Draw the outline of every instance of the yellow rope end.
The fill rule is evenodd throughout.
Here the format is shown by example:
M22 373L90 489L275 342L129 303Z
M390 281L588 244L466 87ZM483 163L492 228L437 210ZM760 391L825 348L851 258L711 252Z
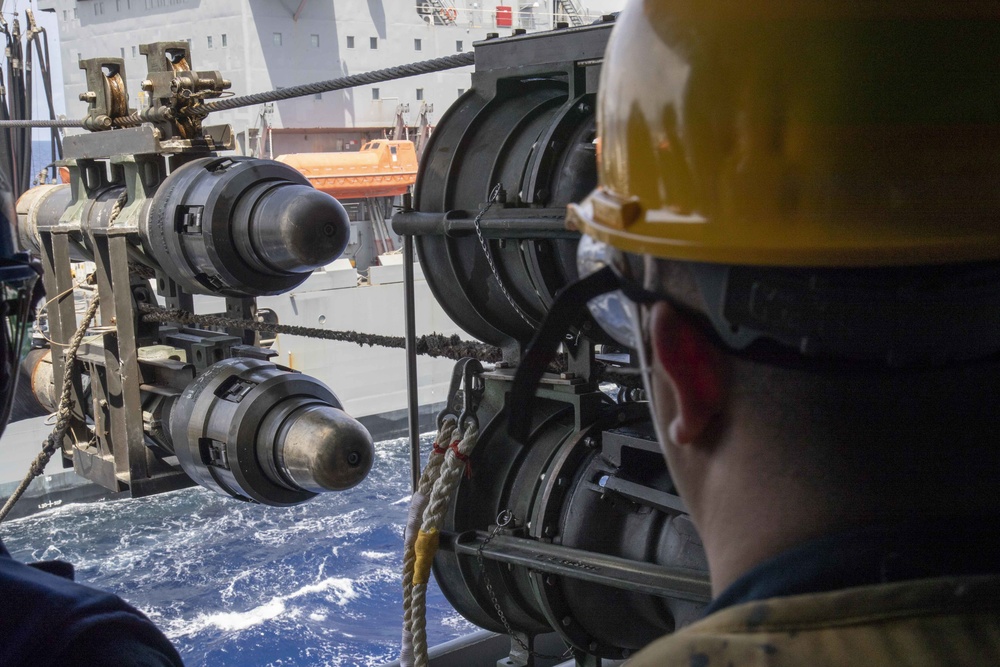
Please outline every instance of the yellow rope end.
M416 556L416 561L414 566L413 583L415 585L427 584L429 581L432 563L439 546L440 536L438 529L432 529L426 532L421 530L418 534L414 544L414 548Z

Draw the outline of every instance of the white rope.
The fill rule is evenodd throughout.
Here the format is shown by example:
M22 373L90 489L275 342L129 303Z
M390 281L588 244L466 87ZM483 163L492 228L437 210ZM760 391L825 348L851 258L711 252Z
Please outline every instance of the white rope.
M403 625L400 661L401 667L413 667L412 630L412 599L413 577L416 560L415 543L425 509L429 499L435 482L438 478L441 467L457 427L456 417L448 415L443 419L427 463L422 472L416 490L412 496L404 536L403 591Z
M58 417L54 430L46 439L40 452L29 466L29 470L22 481L0 509L0 521L4 520L27 489L33 479L41 475L53 454L61 445L70 424L73 405L72 395L75 363L78 350L89 326L96 314L100 301L98 295L94 296L77 330L71 338L64 360L63 381L59 406L57 411Z
M414 667L428 667L429 662L426 635L426 593L430 564L437 548L439 529L443 525L449 499L454 492L468 466L468 459L478 440L478 425L474 420L470 420L460 441L450 446L446 454L438 477L432 489L415 546L417 557L423 559L423 563L415 563L411 607L412 614L411 625Z

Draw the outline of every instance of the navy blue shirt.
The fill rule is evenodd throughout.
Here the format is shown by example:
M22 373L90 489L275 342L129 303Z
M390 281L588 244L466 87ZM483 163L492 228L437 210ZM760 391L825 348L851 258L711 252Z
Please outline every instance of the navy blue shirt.
M62 667L68 665L114 667L182 667L182 660L167 638L141 613L116 596L72 581L73 569L70 564L57 561L27 565L15 561L0 541L0 664L4 667Z
M713 600L703 612L707 615L733 605L777 597L826 592L860 586L954 575L1000 574L1000 519L957 517L889 527L866 527L816 539L782 553L745 573Z

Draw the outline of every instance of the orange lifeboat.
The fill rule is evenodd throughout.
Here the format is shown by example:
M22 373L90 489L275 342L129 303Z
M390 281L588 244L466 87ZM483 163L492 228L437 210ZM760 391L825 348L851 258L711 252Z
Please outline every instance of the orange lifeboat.
M418 164L413 142L405 140L377 140L366 143L356 152L308 153L291 154L278 156L276 160L294 168L304 175L315 188L340 199L355 199L396 196L404 194L415 181Z

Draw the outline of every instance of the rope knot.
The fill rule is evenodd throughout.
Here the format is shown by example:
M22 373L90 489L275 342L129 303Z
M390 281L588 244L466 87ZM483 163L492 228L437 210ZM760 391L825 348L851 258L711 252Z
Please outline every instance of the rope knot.
M433 444L432 453L442 455L446 454L448 450L448 446L442 447L436 439Z

